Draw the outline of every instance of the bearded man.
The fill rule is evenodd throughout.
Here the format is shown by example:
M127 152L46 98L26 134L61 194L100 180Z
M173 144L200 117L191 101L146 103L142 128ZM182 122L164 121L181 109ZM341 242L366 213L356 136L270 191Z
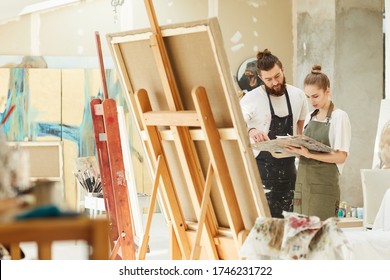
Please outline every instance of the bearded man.
M297 87L287 84L284 74L284 68L280 60L267 49L257 54L257 72L264 84L250 91L240 100L240 104L247 127L249 136L252 142L257 142L268 141L277 137L275 136L298 135L302 134L304 120L308 112L307 100L303 91ZM293 208L293 203L296 175L295 157L277 158L273 157L270 152L253 149L254 156L255 156L272 217L282 218L283 211L291 212Z

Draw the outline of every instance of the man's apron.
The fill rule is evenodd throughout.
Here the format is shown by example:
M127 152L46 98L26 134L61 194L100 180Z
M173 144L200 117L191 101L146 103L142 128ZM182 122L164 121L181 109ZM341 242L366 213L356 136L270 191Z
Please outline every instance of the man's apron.
M336 164L321 162L313 159L309 159L301 156L299 160L298 172L294 197L294 212L310 216L318 216L321 220L325 220L330 217L336 217L338 209L340 197L339 180L339 172ZM304 134L326 145L330 146L329 135L329 123L333 109L333 103L331 103L327 113L327 122L312 121L312 118L318 113L318 109L312 113L311 118L304 131Z
M295 157L291 157L278 159L273 157L268 151L262 151L256 158L257 164L263 184L266 190L266 196L272 217L283 218L282 212L285 211L291 212L294 193L294 189L296 177ZM293 118L291 106L287 89L285 93L288 109L288 115L284 117L276 117L269 94L267 92L271 114L271 121L268 135L270 139L274 139L278 136L293 135Z

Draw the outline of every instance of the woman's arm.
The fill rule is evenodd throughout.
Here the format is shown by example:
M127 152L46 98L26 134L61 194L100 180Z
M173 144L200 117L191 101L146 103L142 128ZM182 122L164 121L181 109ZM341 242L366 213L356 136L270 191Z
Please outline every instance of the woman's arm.
M312 159L324 162L331 163L344 163L347 157L347 152L342 151L338 150L334 152L326 153L311 153L307 148L302 146L303 147L298 148L296 147L288 146L285 148L289 151L301 156Z

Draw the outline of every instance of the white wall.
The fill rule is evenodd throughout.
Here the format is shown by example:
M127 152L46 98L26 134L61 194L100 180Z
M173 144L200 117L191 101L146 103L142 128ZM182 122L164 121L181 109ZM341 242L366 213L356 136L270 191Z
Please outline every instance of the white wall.
M60 57L88 57L97 55L95 39L95 31L99 31L101 35L103 52L105 56L109 56L109 51L104 37L106 33L120 31L120 23L114 21L114 17L110 1L104 0L90 0L54 9L22 16L4 24L0 25L0 55L22 56L29 55L55 56Z
M104 38L105 34L129 30L146 28L150 26L143 0L125 0L124 5L118 8L118 20L115 21L113 10L109 0L86 0L79 3L39 13L23 16L11 22L0 25L0 56L7 56L40 55L51 58L58 57L59 64L67 62L65 58L83 60L79 64L85 66L86 58L95 57L97 53L94 35L95 31L99 31L102 38L103 52L105 56L111 56ZM286 67L287 81L293 82L292 60L293 54L291 0L254 0L250 1L236 0L153 0L159 25L165 25L206 19L217 15L226 46L226 51L233 75L235 74L241 62L250 57L255 56L257 50L268 48L280 57Z

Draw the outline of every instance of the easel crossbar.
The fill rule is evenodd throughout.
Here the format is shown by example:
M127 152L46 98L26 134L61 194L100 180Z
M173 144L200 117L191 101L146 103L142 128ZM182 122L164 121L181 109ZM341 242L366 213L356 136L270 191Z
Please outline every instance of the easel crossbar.
M143 114L144 120L146 125L167 126L201 126L196 111L161 111L159 112L148 112Z

